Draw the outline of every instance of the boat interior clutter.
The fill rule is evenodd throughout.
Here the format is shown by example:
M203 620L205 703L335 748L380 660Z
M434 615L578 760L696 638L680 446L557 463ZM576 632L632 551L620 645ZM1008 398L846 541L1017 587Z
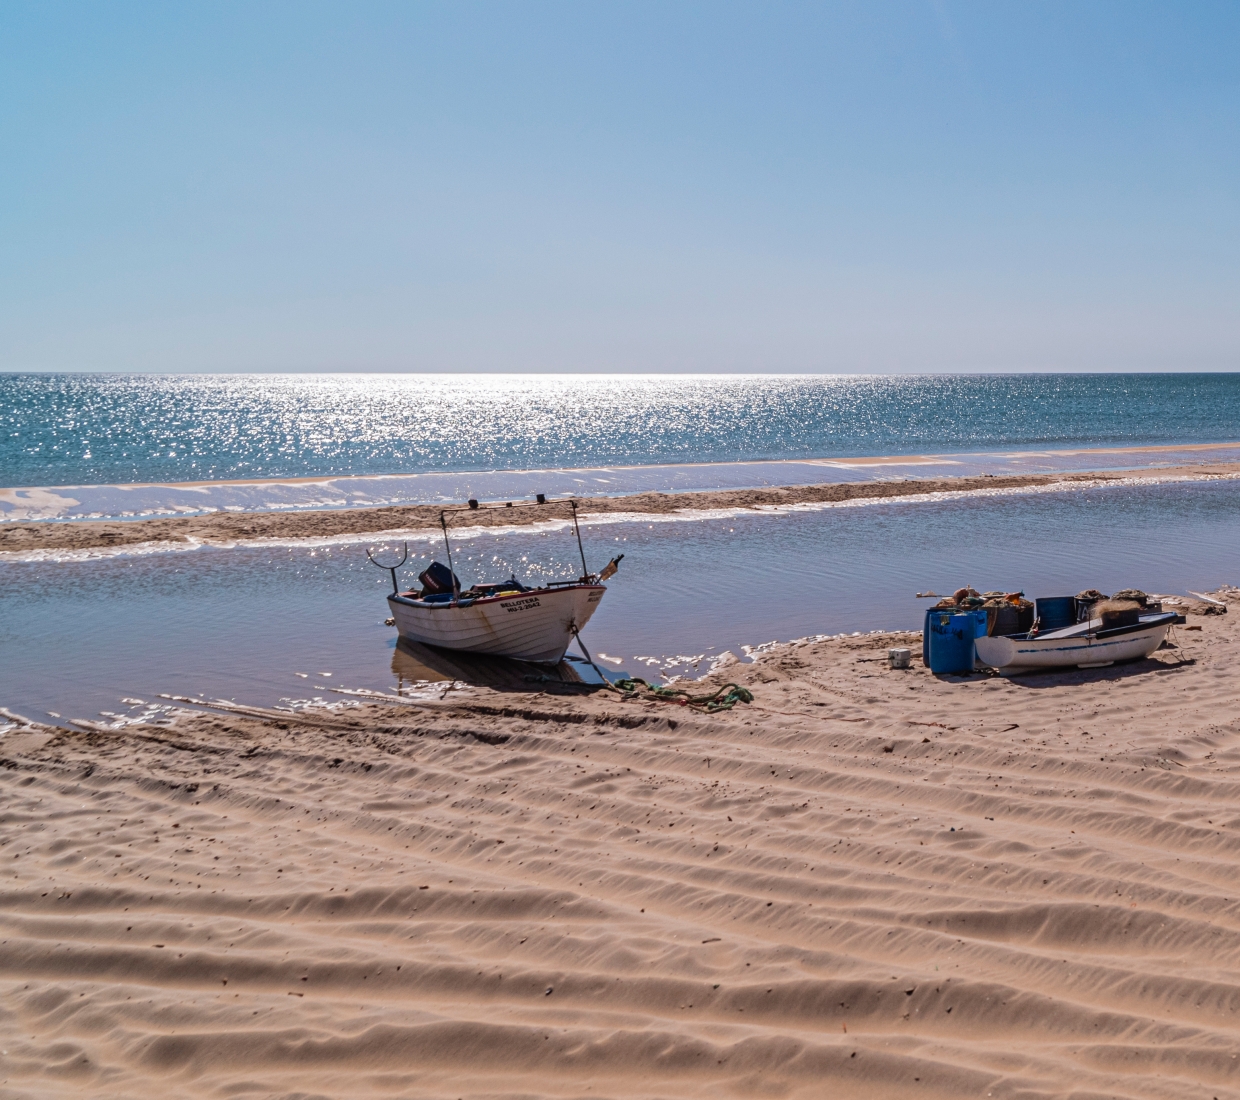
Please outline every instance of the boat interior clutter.
M1170 627L1185 620L1177 611L1165 611L1161 600L1133 587L1108 596L1094 588L1073 595L1026 599L1024 592L980 591L964 586L926 611L923 634L923 660L933 673L962 673L988 667L1007 673L1069 667L1096 667L1147 657L1164 642Z
M431 603L450 603L455 596L461 602L471 602L476 599L524 593L532 590L516 579L514 574L506 581L497 583L475 584L467 589L462 589L459 579L448 567L434 560L419 576L420 589L410 589L398 594L408 599L416 599Z

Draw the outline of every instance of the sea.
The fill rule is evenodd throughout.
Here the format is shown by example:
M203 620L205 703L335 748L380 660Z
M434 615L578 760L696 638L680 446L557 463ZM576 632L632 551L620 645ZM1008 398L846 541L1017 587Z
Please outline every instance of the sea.
M1154 374L861 377L631 377L358 375L235 376L0 374L0 523L140 518L230 510L300 510L576 493L670 492L863 479L1197 466L1240 461L1240 374ZM623 552L622 568L583 637L602 668L658 678L699 676L725 653L747 659L766 645L796 638L919 628L926 603L916 593L971 585L1047 595L1131 587L1171 594L1240 582L1240 481L1169 474L1134 483L967 494L910 494L861 505L594 517L582 529L592 567ZM365 560L403 542L352 537L0 554L0 704L32 717L83 718L117 725L157 713L176 695L291 707L351 701L350 692L422 690L455 674L396 643L383 597L390 581ZM576 545L562 521L522 530L464 531L453 559L466 583L515 574L529 582L574 575ZM409 579L440 550L433 538L410 539Z

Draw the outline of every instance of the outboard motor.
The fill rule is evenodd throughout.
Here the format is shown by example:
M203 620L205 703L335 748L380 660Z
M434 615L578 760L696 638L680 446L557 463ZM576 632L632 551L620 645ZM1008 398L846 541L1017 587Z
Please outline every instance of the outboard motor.
M450 569L437 561L433 561L419 576L419 580L423 587L424 593L429 594L452 593L460 589L460 581Z

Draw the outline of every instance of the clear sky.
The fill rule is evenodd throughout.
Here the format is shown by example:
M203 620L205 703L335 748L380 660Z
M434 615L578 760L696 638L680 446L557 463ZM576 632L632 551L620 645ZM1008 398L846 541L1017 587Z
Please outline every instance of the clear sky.
M876 0L854 3L333 3L4 3L0 4L0 362L2 370L729 371L796 373L1027 370L1240 370L1240 5L1208 2L1028 3Z

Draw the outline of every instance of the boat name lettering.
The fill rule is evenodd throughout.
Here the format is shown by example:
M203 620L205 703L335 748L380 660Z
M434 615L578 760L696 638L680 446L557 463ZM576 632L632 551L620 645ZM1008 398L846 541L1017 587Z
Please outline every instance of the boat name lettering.
M531 608L541 606L540 601L538 597L531 597L523 599L504 603L505 611L510 612L522 611Z

